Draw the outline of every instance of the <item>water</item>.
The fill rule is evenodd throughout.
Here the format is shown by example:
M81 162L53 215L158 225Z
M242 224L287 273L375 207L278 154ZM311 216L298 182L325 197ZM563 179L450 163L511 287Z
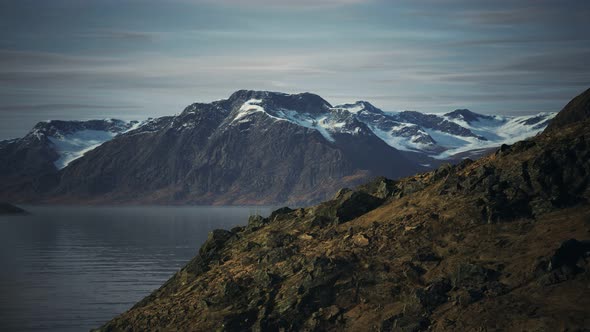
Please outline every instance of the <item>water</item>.
M26 216L0 216L0 331L85 331L98 327L113 317L123 312L156 289L194 256L210 231L217 228L229 229L234 226L245 224L249 215L256 213L268 216L272 208L234 207L24 207L33 214Z

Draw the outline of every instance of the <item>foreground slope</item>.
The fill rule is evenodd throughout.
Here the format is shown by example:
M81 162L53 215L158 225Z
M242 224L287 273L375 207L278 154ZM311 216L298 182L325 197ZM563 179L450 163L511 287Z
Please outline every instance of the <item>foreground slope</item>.
M590 264L583 258L590 253L590 119L574 114L562 125L530 140L503 147L494 154L474 162L467 160L456 166L442 167L435 171L396 181L378 179L353 191L342 190L330 201L305 209L278 209L269 218L252 217L246 227L213 231L196 257L159 289L126 312L103 326L102 330L132 330L173 329L203 331L220 330L380 330L384 331L455 330L581 330L590 327Z
M160 288L128 311L103 326L103 330L128 330L173 329L204 331L217 330L368 330L475 330L483 328L525 330L576 330L590 327L590 265L582 258L590 252L590 186L590 120L578 118L533 139L503 147L494 154L474 162L469 161L397 181L378 179L353 191L343 189L330 201L305 209L279 209L268 218L252 217L247 227L212 232L196 257Z

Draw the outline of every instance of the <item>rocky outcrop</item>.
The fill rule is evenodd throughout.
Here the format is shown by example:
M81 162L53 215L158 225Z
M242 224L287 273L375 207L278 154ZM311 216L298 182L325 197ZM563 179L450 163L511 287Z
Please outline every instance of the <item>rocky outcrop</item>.
M547 127L546 131L550 132L558 130L563 127L569 125L574 124L579 121L586 121L590 116L590 88L576 97L567 104L557 116L553 119L551 124Z

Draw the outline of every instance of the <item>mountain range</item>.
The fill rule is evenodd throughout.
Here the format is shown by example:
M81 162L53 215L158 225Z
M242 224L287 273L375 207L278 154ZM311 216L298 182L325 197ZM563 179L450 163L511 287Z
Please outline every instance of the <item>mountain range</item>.
M327 201L305 208L279 208L267 217L251 216L246 225L211 232L196 256L159 288L125 312L100 327L98 331L180 330L195 331L570 331L587 331L590 323L590 169L590 93L590 89L568 103L541 135L502 147L492 154L474 161L467 158L456 165L444 165L435 170L396 180L379 178L352 189L343 188Z
M509 144L541 132L556 114L550 113L516 117L478 114L463 108L444 114L426 114L413 111L385 112L365 101L334 106L319 96L309 93L295 94L241 90L224 100L189 105L179 115L129 122L114 119L85 121L49 121L39 123L23 138L0 142L0 199L13 202L76 203L241 204L313 203L324 199L339 188L356 185L376 176L396 178L431 169L445 162L453 162L490 152L502 144Z

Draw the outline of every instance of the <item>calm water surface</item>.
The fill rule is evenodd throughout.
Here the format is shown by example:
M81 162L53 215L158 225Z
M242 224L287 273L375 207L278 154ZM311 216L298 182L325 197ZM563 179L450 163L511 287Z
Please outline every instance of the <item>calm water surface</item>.
M32 214L27 216L0 216L0 331L86 331L99 326L114 316L121 313L157 288L195 255L210 230L246 224L249 215L254 214L268 215L273 208L266 207L46 207L25 207Z

